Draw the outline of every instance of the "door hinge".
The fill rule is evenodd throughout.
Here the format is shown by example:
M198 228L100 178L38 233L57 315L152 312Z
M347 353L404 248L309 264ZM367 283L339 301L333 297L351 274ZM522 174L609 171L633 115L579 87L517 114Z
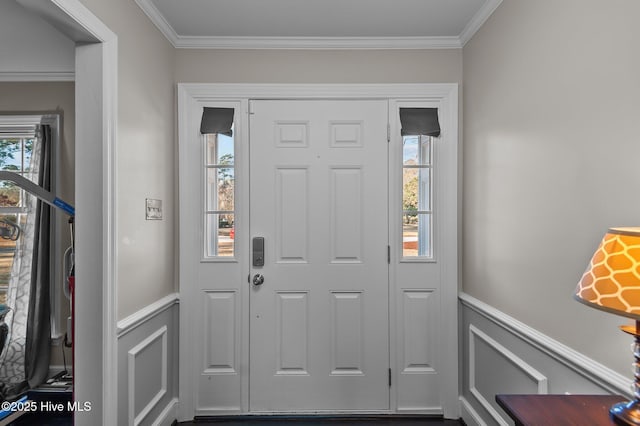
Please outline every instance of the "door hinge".
M248 113L249 115L253 115L254 114L253 107L253 102L251 101L249 101L248 106Z
M387 256L388 264L392 263L391 262L391 252L390 245L388 245L387 248Z
M390 129L390 125L388 122L387 127L387 141L389 144L390 140L391 133Z
M388 382L390 388L392 385L392 371L390 367L388 370Z

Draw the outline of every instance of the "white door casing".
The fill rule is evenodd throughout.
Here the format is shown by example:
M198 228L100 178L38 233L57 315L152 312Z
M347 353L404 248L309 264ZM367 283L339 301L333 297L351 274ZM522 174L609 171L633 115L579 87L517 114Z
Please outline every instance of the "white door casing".
M20 0L20 5L39 16L76 43L75 56L75 133L76 147L75 194L76 282L84 284L76 292L76 317L74 321L83 327L76 327L75 363L74 368L76 372L74 387L79 402L90 401L93 407L90 411L76 412L74 416L76 424L114 424L117 413L117 380L113 372L117 370L117 339L116 334L117 312L116 290L117 264L116 166L117 116L117 83L118 55L116 35L85 6L78 0ZM21 75L18 81L29 81L31 76ZM40 81L42 74L35 78Z
M250 411L352 411L389 409L387 214L387 100L261 100L250 102L250 221L251 237L265 237L264 266L252 266L252 274L262 274L265 283L252 286L250 300Z
M255 291L247 279L258 271L250 266L250 236L248 232L249 132L248 100L289 99L325 100L329 99L360 100L375 99L389 105L390 140L389 161L389 239L391 250L388 313L388 362L393 373L387 408L377 409L378 405L344 405L352 411L434 413L452 417L459 417L457 360L457 85L439 85L253 85L179 84L180 247L180 289L181 299L180 322L180 420L189 420L195 415L238 414L254 411L308 411L314 409L312 405L300 406L250 405L251 386L249 380L250 326L249 302ZM434 150L437 166L434 173L434 227L435 261L413 262L401 258L402 236L401 219L402 157L397 108L404 105L438 107L442 133ZM236 146L236 258L219 261L202 259L201 175L199 171L202 145L198 129L203 106L230 106L236 108L235 130ZM357 304L358 294L335 287L342 298L338 301L345 307ZM285 303L292 313L305 304L295 304L310 293L295 293ZM270 282L270 274L264 266L265 286ZM340 407L325 405L327 411L342 411ZM288 169L288 183L296 183ZM339 176L351 181L348 173ZM251 352L251 364L257 355Z

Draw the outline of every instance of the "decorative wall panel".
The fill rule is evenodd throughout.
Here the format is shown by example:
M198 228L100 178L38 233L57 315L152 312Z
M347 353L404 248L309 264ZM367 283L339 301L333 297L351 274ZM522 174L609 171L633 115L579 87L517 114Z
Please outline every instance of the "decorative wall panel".
M129 425L137 425L141 423L167 392L167 372L168 368L167 327L163 326L134 347L128 351L128 392L131 399L129 403Z

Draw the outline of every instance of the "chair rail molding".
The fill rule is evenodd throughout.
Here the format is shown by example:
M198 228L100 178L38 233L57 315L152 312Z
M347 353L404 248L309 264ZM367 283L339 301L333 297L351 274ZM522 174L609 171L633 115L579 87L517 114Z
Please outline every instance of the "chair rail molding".
M179 304L179 293L172 293L150 304L121 320L117 324L117 336L119 338L128 333L137 327L166 310L170 308L175 304Z
M558 362L610 392L623 395L631 395L629 378L618 373L575 350L565 345L495 308L465 293L460 292L459 297L461 304L516 336L537 349L543 352Z

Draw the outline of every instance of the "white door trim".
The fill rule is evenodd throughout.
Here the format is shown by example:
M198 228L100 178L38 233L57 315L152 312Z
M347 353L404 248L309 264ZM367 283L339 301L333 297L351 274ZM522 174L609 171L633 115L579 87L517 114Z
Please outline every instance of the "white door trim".
M178 95L198 101L211 100L211 101L247 99L385 99L389 98L400 99L434 99L446 101L452 108L450 108L452 114L449 118L457 118L458 90L458 84L453 83L435 84L426 83L422 84L246 84L238 83L220 84L178 83Z
M454 145L448 152L450 162L456 166L448 171L447 180L448 184L445 202L454 207L452 213L440 219L447 230L448 238L440 243L439 252L441 256L440 268L443 281L450 284L442 286L442 298L441 333L442 369L442 397L443 413L446 417L457 418L460 414L460 406L458 398L458 323L457 306L458 284L458 210L457 206L458 192L458 84L201 84L179 83L178 91L179 168L183 170L193 166L184 162L185 145L189 140L190 130L187 125L192 119L189 114L193 103L229 101L238 101L246 105L247 99L377 99L438 101L440 108L440 119L444 137L442 143ZM181 370L179 389L180 407L179 416L182 421L193 417L195 406L194 395L195 382L191 373ZM192 360L189 348L184 343L192 335L194 319L189 309L180 309L180 363L183 368ZM192 272L181 255L179 277L180 283L196 282ZM188 183L180 181L179 186L180 205L188 205L189 187ZM183 225L180 224L180 248L185 245ZM247 338L243 337L243 345L249 344ZM248 401L244 395L243 406ZM242 411L247 412L247 406Z
M76 174L75 178L76 236L76 314L75 323L83 325L76 328L75 392L79 403L91 402L91 410L75 413L75 424L117 424L117 375L112 373L117 370L117 300L116 287L117 267L116 244L117 233L116 212L117 71L118 67L117 36L78 0L20 0L20 4L40 16L76 43L75 79L76 119Z

